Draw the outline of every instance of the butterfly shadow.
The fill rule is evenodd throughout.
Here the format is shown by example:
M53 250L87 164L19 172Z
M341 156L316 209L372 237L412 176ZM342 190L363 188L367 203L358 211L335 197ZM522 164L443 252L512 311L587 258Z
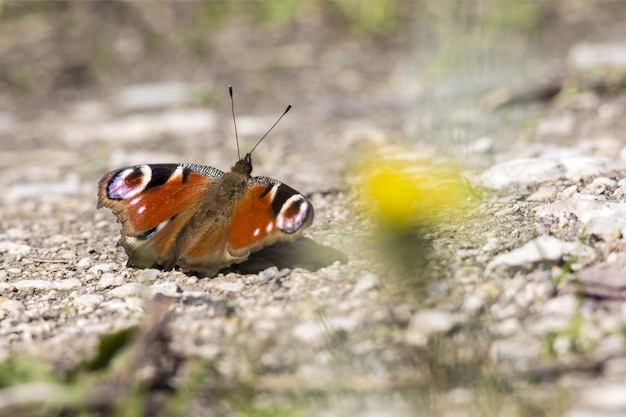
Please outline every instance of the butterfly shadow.
M256 274L266 269L274 266L280 269L287 269L301 268L310 271L316 271L324 267L331 265L335 262L346 263L349 259L344 253L332 247L321 245L306 237L302 237L292 242L281 242L264 248L256 252L252 253L246 261L229 267L219 272L235 272L243 274Z

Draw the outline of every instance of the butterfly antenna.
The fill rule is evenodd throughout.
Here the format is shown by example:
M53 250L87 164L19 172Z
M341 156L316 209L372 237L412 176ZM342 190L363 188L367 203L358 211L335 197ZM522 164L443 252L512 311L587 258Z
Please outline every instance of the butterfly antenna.
M235 134L237 147L238 155L238 159L241 159L240 155L240 151L238 139L238 133L236 123L235 112L234 107L233 90L231 85L229 85L229 91L231 102L231 108L233 120Z
M275 123L271 126L267 132L261 137L253 148L248 152L250 155L263 140L274 128L292 107L292 104L289 104L285 110Z

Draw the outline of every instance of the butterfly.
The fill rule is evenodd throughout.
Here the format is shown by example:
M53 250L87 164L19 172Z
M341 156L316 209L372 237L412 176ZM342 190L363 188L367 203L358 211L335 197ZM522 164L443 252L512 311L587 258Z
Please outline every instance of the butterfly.
M121 242L128 256L128 265L140 268L155 267L168 270L177 266L186 271L203 273L211 277L221 269L245 261L251 253L274 243L295 240L312 224L314 216L313 206L306 197L292 188L274 179L262 176L252 177L252 152L290 109L290 104L277 121L257 143L253 149L238 160L228 173L209 166L193 164L145 164L118 169L104 175L98 186L98 208L109 207L121 225ZM232 87L229 88L234 121L234 103L232 97ZM235 136L239 147L235 122Z

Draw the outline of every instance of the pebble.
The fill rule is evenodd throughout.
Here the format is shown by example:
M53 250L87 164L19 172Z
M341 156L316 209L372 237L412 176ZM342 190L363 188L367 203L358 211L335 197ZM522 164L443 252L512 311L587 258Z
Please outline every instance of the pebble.
M90 269L93 265L93 261L92 259L88 257L83 257L85 258L81 258L76 264L76 267L80 269L86 270Z
M541 351L541 341L533 338L524 337L522 336L496 340L492 343L489 352L489 356L492 361L497 362L508 360L532 360L538 357Z
M560 177L564 171L563 165L558 161L533 158L524 158L509 161L498 164L490 168L480 175L480 181L486 187L497 190L549 181Z
M232 292L237 293L242 291L244 287L244 283L240 281L236 281L232 282L226 282L218 283L215 287L215 288L224 292Z
M544 119L540 121L536 128L535 133L539 136L562 136L571 135L575 126L575 120L572 114L563 114L558 116Z
M377 275L371 273L367 273L359 279L354 288L351 295L358 295L360 294L376 288L380 285L380 281Z
M556 262L566 255L574 252L578 244L571 242L564 242L553 236L539 236L525 244L521 247L495 257L487 266L486 271L491 272L496 268L501 266L512 267L529 267L536 263L545 261Z
M571 317L563 315L555 315L551 316L540 316L531 322L527 324L526 329L527 334L540 338L544 338L551 333L558 333L569 326L571 323Z
M606 362L603 368L604 374L610 376L620 376L622 377L626 376L626 357L620 356L622 357L617 357L609 358Z
M33 249L29 246L24 244L19 244L9 241L0 241L0 253L6 253L12 256L18 255L22 257L29 255Z
M300 323L293 328L292 333L294 337L307 344L318 347L323 346L327 339L332 336L334 332L342 331L349 332L353 331L359 324L359 321L347 316L336 316L323 321L311 321Z
M157 294L161 294L169 296L175 296L179 295L182 291L175 282L160 282L151 285L148 289L148 293L152 298Z
M575 181L584 178L601 175L624 167L624 164L604 158L585 156L565 156L558 158L520 158L496 164L481 174L479 180L485 187L497 190L503 190L509 188L527 186L537 183L543 183L565 178Z
M144 269L139 273L138 280L139 282L143 282L145 283L163 279L163 272L160 270L152 268L148 268L150 269Z
M18 314L22 312L26 309L24 305L21 301L9 299L7 299L3 301L0 301L0 310L3 310L9 313L14 315Z
M275 278L279 276L279 271L277 267L273 266L262 271L258 274L259 280L263 282L264 281L268 281Z
M596 265L591 267L583 269L578 273L578 279L582 286L583 293L586 295L600 298L619 299L623 300L626 299L626 273L622 268L616 267L600 266Z
M596 347L595 354L601 357L615 357L621 354L626 346L626 341L624 335L620 334L609 334L609 335L601 339Z
M101 264L96 264L90 268L88 269L88 273L98 276L103 273L117 270L119 266L117 264L113 263L99 263Z
M483 307L485 303L484 299L481 295L473 294L468 294L464 297L464 301L462 307L463 310L469 313L474 314L480 311Z
M581 302L577 296L573 294L566 294L550 299L544 303L541 309L541 313L544 315L551 315L562 316L570 318L576 313Z
M108 292L112 296L118 298L137 297L141 297L144 293L146 288L143 284L137 283L127 283L113 289Z
M93 308L101 304L104 300L104 296L97 294L84 294L79 296L74 299L74 304L78 307L89 308Z
M98 288L107 288L122 285L124 282L124 278L122 275L106 272L108 273L103 273L98 282Z
M521 327L521 325L518 319L513 317L509 318L494 324L489 327L491 333L500 337L508 337L512 336L518 332Z
M606 217L599 217L590 219L586 226L586 232L591 235L601 238L606 241L615 241L621 239L622 236L626 235L626 213L614 213Z
M614 383L606 383L594 384L594 386L589 386L579 393L577 397L581 403L588 407L596 409L626 412L626 383L622 382L616 382Z
M420 346L425 346L428 342L428 340L432 335L449 332L455 325L456 321L453 315L445 311L433 309L427 309L416 312L412 317L405 335L405 341L411 345Z
M82 283L77 279L72 278L58 281L51 281L34 279L30 279L15 281L11 284L19 291L36 289L37 290L68 290L78 288L82 286Z
M623 74L626 69L626 44L622 42L611 42L589 43L577 43L568 50L568 66L574 70L596 77L619 73Z
M537 216L542 217L561 217L573 215L585 225L591 220L603 217L608 217L615 214L619 214L626 215L626 204L609 202L599 201L593 196L587 196L581 195L575 198L570 198L539 206L534 209Z

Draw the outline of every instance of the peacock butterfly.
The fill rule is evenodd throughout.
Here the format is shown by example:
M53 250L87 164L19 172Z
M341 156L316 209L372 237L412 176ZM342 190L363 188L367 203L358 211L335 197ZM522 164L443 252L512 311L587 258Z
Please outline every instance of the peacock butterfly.
M121 225L121 242L128 256L128 265L141 268L158 267L167 270L177 266L185 270L213 275L222 268L245 261L251 253L276 242L296 240L312 223L314 215L312 204L306 197L290 187L274 179L262 176L252 177L251 153L290 109L290 104L277 121L249 152L226 173L212 167L193 164L155 164L126 167L108 173L100 181L98 187L98 208L109 207ZM229 88L234 121L234 106L231 86ZM237 128L235 123L235 133L238 148Z

